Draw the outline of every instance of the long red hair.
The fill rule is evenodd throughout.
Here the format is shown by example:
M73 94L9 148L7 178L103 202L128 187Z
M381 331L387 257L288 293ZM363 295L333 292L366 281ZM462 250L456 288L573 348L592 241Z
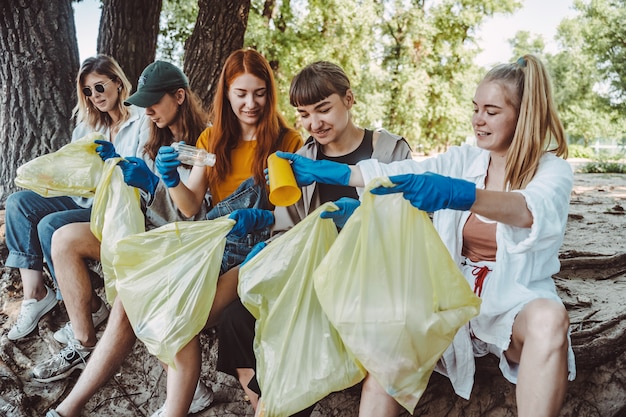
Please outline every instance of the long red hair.
M241 49L232 53L227 59L220 75L212 108L212 127L209 143L214 148L209 150L215 154L219 163L209 170L209 182L223 181L232 168L231 155L232 151L241 139L242 133L239 120L233 112L228 96L229 88L237 77L243 74L250 74L264 81L266 85L266 104L259 119L256 132L256 153L252 167L252 174L257 184L265 184L265 177L263 172L267 164L267 157L278 149L281 139L281 130L287 127L286 119L278 112L277 93L273 72L267 60L257 51L250 49Z

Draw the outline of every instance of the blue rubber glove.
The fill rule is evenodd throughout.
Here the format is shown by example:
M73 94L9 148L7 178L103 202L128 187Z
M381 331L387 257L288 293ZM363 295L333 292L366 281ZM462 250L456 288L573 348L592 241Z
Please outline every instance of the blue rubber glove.
M251 208L249 209L241 209L235 210L229 215L229 219L233 219L237 222L226 236L232 236L237 238L241 238L254 231L264 228L273 224L275 220L272 212L268 210Z
M161 177L165 185L169 188L176 187L180 182L180 177L177 168L182 164L177 158L179 153L170 146L163 146L159 148L155 163L155 166Z
M152 195L153 195L156 189L159 179L148 167L146 163L141 158L133 157L129 157L124 161L120 161L118 164L122 170L125 183L131 186L142 189Z
M281 158L290 160L293 164L291 165L298 187L307 186L315 182L327 184L347 186L350 180L351 172L349 165L325 160L313 160L296 154L279 151L275 154Z
M96 140L93 142L99 145L95 150L99 155L103 161L111 158L120 157L120 155L116 153L114 145L111 142L103 140Z
M391 187L378 187L371 190L373 194L381 195L402 192L405 199L409 200L412 205L423 211L432 212L442 209L465 210L469 210L474 203L476 198L476 187L474 183L460 179L451 178L430 172L422 174L406 174L388 177L395 186Z
M343 197L333 203L340 209L336 211L323 211L320 215L320 217L325 219L329 218L333 220L336 226L342 229L349 218L360 205L360 201L352 198L347 197Z
M257 243L251 250L244 260L239 266L242 267L264 248L267 246L267 243L264 241Z

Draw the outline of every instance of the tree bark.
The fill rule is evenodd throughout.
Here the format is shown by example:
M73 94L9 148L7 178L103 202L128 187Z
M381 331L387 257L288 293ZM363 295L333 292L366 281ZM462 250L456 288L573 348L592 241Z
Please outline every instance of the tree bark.
M75 79L79 66L79 57L73 11L70 0L1 0L0 5L0 87L3 91L0 95L0 208L4 206L7 197L17 189L14 183L17 167L37 156L54 151L70 141L72 128L71 111L76 101L75 92Z
M103 7L100 22L97 46L98 53L109 55L116 59L133 85L133 92L136 87L137 81L141 73L146 66L154 61L156 53L157 39L159 31L159 19L162 6L162 0L136 0L132 1L120 0L103 0Z
M184 70L189 78L192 90L198 94L207 110L210 110L220 73L227 58L232 52L243 47L244 38L250 6L250 0L199 0L199 13L193 33L186 43L184 58Z

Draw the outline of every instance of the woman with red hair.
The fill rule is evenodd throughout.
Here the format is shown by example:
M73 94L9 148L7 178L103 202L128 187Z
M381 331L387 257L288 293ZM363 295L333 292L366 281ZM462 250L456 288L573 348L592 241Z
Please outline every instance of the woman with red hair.
M155 164L173 200L184 215L191 216L199 210L206 193L210 195L211 208L206 219L212 219L231 213L236 209L252 208L267 210L273 209L268 200L264 173L269 155L277 151L287 150L296 151L302 146L302 136L296 131L287 127L287 123L278 110L276 89L273 74L268 62L260 53L250 49L232 52L226 61L219 80L212 108L212 124L199 137L196 146L216 155L216 164L212 167L193 167L188 181L184 183L178 179L177 168L180 164L175 150L168 146L161 147ZM201 358L201 349L198 335L175 356L176 369L168 370L168 394L165 405L155 413L153 417L162 416L186 415L199 377ZM265 223L256 221L249 225L244 219L233 217L238 222L228 237L220 271L220 275L240 264L255 245L269 237L273 216L266 216Z

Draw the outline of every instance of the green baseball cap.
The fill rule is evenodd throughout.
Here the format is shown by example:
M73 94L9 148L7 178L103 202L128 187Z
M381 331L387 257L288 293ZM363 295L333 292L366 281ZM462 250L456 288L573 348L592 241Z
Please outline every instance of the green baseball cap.
M146 67L139 78L138 83L137 91L128 98L124 103L127 106L134 105L144 108L152 106L156 103L168 92L178 88L183 88L189 86L188 80L184 73L176 66L168 62L157 60Z

